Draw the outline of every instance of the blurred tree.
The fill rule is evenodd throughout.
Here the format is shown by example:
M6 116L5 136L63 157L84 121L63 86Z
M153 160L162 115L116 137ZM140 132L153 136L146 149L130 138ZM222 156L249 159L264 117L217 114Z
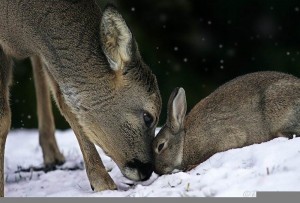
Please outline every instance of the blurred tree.
M201 99L209 94L220 85L237 76L251 72L263 70L275 70L290 73L300 77L300 28L298 24L300 20L300 2L296 0L283 1L279 0L243 0L229 0L225 1L219 0L210 1L204 0L161 0L157 1L149 0L132 0L128 1L116 0L111 1L105 0L97 0L102 10L108 2L116 5L131 29L139 45L140 51L145 61L151 68L157 77L163 100L163 108L160 120L160 124L164 122L166 115L166 105L170 94L174 87L181 86L185 88L189 110ZM15 70L15 78L11 93L11 105L13 113L13 128L21 127L32 128L37 127L34 90L29 60L17 64ZM69 127L56 109L56 124L58 128L65 128ZM25 68L19 66L27 66Z

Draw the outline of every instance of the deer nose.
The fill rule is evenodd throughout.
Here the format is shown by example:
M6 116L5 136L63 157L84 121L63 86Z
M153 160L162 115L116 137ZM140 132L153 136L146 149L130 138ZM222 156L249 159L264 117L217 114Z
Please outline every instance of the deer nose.
M152 174L154 167L152 163L151 162L145 163L144 163L137 159L133 159L133 160L127 163L127 167L134 169L136 169L138 173L139 177L140 180L143 181L148 180Z

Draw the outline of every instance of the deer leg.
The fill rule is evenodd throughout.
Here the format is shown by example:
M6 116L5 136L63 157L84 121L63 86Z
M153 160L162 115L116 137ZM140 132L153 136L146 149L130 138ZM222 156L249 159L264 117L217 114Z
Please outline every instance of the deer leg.
M114 182L107 172L99 155L96 149L94 144L86 138L85 138L84 134L82 130L77 130L75 131L74 131L80 146L83 156L86 168L86 172L90 182L92 190L99 191L107 190L108 189L112 190L117 189L117 188Z
M70 125L74 132L79 143L80 148L83 155L86 171L89 180L91 185L92 190L98 191L109 190L107 189L113 190L117 188L114 182L106 170L95 146L87 137L85 133L79 123L78 120L71 110L69 106L65 103L64 98L61 93L58 85L52 77L50 73L47 72L47 76L51 82L52 91L55 98L58 106L61 112L64 116Z
M34 79L35 85L37 104L38 123L39 131L39 142L42 149L45 168L44 171L54 170L56 167L56 165L60 165L64 163L65 159L62 153L60 152L54 135L55 131L55 124L52 111L52 106L51 101L50 90L47 84L47 81L44 74L43 67L42 63L39 57L35 56L36 57L31 57L31 63L32 61Z
M8 99L9 95L8 91L10 83L11 74L12 66L12 60L7 56L5 54L3 50L0 45L0 197L4 197L4 160L5 144L7 135L10 128L11 122L11 114Z

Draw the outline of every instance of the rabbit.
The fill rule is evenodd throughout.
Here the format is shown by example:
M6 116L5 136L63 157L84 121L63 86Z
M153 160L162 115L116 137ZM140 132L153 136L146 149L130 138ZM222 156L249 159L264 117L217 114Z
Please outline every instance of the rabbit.
M292 138L296 135L300 135L300 79L294 76L280 72L270 71L261 71L240 76L228 82L216 89L216 90L193 107L185 118L187 108L185 92L183 88L175 88L170 97L168 103L168 113L166 122L158 133L154 139L152 144L154 156L155 173L160 175L180 171L187 171L192 169L216 153L228 150L234 148L239 148L253 144L265 142L277 137L285 137Z

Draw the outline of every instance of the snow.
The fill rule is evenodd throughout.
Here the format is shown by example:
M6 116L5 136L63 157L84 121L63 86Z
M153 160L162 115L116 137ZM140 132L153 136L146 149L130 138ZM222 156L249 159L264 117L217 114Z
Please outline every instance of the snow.
M90 187L89 181L83 168L83 161L79 146L72 130L60 131L55 132L59 147L68 161L57 170L46 173L42 172L15 172L22 168L27 168L31 166L42 166L42 153L38 143L38 130L22 130L14 130L8 135L5 153L5 196L14 197L23 197L27 196L42 197L148 197L191 197L195 196L199 197L208 196L235 197L249 197L256 196L258 191L300 191L300 138L296 138L289 140L285 138L277 138L268 142L230 150L216 154L206 161L194 169L188 172L180 172L168 175L159 176L153 173L152 177L147 181L134 183L123 176L115 163L98 148L101 157L109 173L117 184L118 190L113 191L109 190L100 192L93 192ZM65 170L76 166L80 170Z

